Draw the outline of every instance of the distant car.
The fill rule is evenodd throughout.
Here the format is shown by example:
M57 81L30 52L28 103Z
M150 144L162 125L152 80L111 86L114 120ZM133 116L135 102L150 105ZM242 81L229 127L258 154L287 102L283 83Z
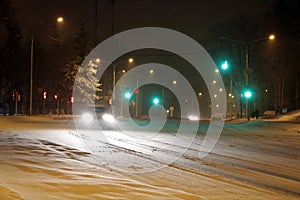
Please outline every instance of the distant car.
M91 106L81 113L80 119L82 123L81 124L86 128L94 128L98 125L103 129L111 129L117 127L114 125L116 125L114 116L111 114L110 109L103 105L94 105L96 106Z
M211 120L215 121L219 121L223 119L225 119L226 115L221 113L217 113L211 116Z

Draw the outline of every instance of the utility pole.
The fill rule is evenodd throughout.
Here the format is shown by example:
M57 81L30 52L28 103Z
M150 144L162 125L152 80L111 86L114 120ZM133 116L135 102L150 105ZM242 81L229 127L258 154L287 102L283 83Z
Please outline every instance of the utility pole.
M95 33L94 32L95 36L94 34L95 39L94 37L95 43L96 44L98 39L97 35L98 37L98 0L95 0L95 22L94 27L95 31L94 29Z
M17 90L14 91L15 99L15 115L18 116L18 108L19 94Z
M114 0L111 0L112 5L111 8L111 34L113 37L114 33L114 2L115 4Z
M246 44L245 47L245 74L246 79L245 86L247 89L249 86L249 46L251 45ZM250 120L249 111L249 100L250 99L246 98L246 102L245 113L248 121Z
M34 37L32 32L31 43L31 58L30 73L30 99L29 112L29 116L32 116L32 97L33 93L32 95L33 91L33 58L34 42Z

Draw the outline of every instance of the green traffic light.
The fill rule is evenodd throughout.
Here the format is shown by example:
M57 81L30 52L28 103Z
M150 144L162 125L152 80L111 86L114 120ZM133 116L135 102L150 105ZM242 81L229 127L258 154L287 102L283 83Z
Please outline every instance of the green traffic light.
M249 91L247 91L246 90L245 95L246 98L250 98L252 95L253 94Z
M224 61L221 66L222 69L224 70L228 70L229 66L228 61Z
M125 92L124 95L125 100L126 99L130 99L131 97L131 93L129 92Z
M154 97L152 101L154 105L158 105L160 102L159 98L155 97L155 99Z
M246 99L250 99L252 96L252 91L250 90L245 90L244 93L244 95Z

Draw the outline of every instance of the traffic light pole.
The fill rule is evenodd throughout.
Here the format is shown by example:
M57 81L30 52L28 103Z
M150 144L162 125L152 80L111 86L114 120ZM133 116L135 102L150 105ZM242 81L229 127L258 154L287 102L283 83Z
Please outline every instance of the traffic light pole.
M231 73L230 80L230 91L231 97L230 95L231 100L230 98L230 105L229 103L230 107L230 118L232 118L232 109L233 101L232 103L233 99L232 96L233 98L232 94L233 96L232 85L232 75Z
M138 110L139 98L139 94L138 93L134 94L136 95L135 110L135 115L137 119L138 116ZM137 78L136 83L136 87L138 91L139 86L138 83L139 85L138 81L138 77L135 78Z
M45 115L45 99L43 99L43 115Z
M18 102L19 96L18 98L19 95L17 90L16 89L14 96L15 94L15 115L18 116Z
M269 39L270 40L274 40L275 36L273 35L268 36L270 37L266 37L254 40L248 43L246 43L246 42L234 39L225 37L221 37L220 39L226 40L241 44L244 47L245 51L245 86L246 88L249 87L249 50L250 46L256 43L264 41ZM249 111L249 98L245 98L246 104L245 112L246 116L245 116L248 120L248 121L250 120ZM242 111L241 114L242 116Z
M249 46L251 45L245 45L245 82L246 80L245 85L247 89L249 85ZM246 102L245 111L246 117L248 121L250 120L249 111L249 100L250 99L246 98Z
M60 111L59 98L59 94L57 94L57 117L59 117Z

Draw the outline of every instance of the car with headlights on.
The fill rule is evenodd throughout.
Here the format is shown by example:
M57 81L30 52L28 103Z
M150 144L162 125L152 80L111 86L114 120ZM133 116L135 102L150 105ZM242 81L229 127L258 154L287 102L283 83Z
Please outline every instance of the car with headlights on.
M116 128L116 124L114 116L111 113L110 109L107 107L103 105L93 105L95 106L90 106L81 113L80 117L80 121L83 127L86 128L95 128L108 129L112 129Z

